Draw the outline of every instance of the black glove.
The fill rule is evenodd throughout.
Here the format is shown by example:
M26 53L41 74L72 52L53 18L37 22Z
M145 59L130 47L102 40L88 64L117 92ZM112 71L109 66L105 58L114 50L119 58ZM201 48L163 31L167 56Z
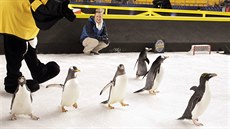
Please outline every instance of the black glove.
M111 43L109 42L109 38L105 35L103 36L102 37L102 41L106 43L107 44Z
M71 9L68 8L69 0L67 0L63 2L62 5L62 10L63 16L67 19L72 22L74 21L76 17Z
M102 35L104 36L100 36L96 37L97 40L101 42L101 41L107 43L105 44L109 44L109 37L108 39L107 35Z
M105 40L102 42L106 42L104 43L108 44L111 42L109 40Z
M104 36L100 36L102 37L102 41L107 40L108 40L108 37L106 35L102 35Z
M95 38L99 41L102 41L103 37L102 36L98 36Z

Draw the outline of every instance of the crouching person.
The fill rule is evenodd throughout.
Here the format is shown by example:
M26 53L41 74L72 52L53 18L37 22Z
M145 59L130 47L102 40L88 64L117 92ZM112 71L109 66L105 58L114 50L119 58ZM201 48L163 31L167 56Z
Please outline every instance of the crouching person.
M86 24L83 28L83 30L80 39L81 42L84 47L84 48L83 52L88 55L92 54L97 55L99 55L99 51L109 46L109 40L107 32L107 30L106 25L104 20L103 22L103 16L104 10L100 8L95 10L94 16L90 16L87 23Z

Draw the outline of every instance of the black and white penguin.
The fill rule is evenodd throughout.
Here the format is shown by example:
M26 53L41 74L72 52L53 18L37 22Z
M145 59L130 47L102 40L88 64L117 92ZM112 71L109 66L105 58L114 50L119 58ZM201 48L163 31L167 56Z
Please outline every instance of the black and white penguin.
M146 63L150 64L148 63L150 62L147 56L147 52L153 49L145 47L140 53L138 58L135 64L134 69L137 63L136 79L137 78L138 78L142 76L146 75L147 71L147 65Z
M120 64L117 68L117 70L114 77L112 81L104 87L100 93L100 96L108 87L109 89L110 87L109 96L108 100L101 102L104 104L108 104L108 106L110 109L114 109L114 108L111 104L117 103L118 102L123 106L128 106L128 104L124 103L124 101L128 80L127 76L125 72L125 68L123 64Z
M148 90L150 94L156 95L155 94L159 92L155 90L159 87L159 86L163 77L164 71L163 66L161 65L166 58L168 58L168 57L161 55L159 56L158 56L156 60L152 63L152 65L149 70L146 74L147 76L146 80L145 87L139 90L134 92L134 93L138 93L144 91L144 90Z
M77 102L78 99L80 94L79 83L78 79L77 78L77 72L81 72L80 71L77 67L73 66L72 65L69 69L65 82L63 86L62 98L61 102L61 106L62 112L67 112L67 109L66 111L65 106L74 106L72 107L76 108L78 107Z
M18 78L18 87L13 96L11 104L11 111L12 117L11 115L11 120L15 120L17 119L16 115L29 115L33 120L37 120L40 118L38 117L33 115L32 112L32 97L31 93L26 84L26 80L24 76L22 76Z
M191 87L190 90L194 90L195 91L193 95L191 97L189 101L186 109L182 117L178 118L178 120L188 119L192 119L193 123L198 126L203 126L203 124L198 122L198 117L202 115L207 108L210 102L211 97L211 93L208 84L209 79L218 75L214 73L203 73L200 77L200 83L198 87L196 86Z

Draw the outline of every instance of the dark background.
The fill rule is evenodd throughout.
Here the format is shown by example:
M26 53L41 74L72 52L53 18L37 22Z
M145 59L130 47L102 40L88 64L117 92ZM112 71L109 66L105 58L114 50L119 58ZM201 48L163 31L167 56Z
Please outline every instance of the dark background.
M226 22L206 22L198 21L200 22L190 21L162 21L154 20L156 21L148 20L115 20L105 19L111 44L107 48L102 50L102 52L135 52L139 51L146 46L150 47L154 47L155 42L159 39L165 41L165 51L169 52L184 51L190 51L191 45L198 44L207 44L211 45L213 51L223 50L227 53L229 53L230 45L230 23ZM40 31L38 37L38 53L47 53L51 54L60 53L82 53L83 47L79 41L83 25L87 22L87 19L77 19L73 22L70 22L63 18L55 25L51 29L44 31ZM3 47L3 37L4 36L0 35L0 54L4 54Z

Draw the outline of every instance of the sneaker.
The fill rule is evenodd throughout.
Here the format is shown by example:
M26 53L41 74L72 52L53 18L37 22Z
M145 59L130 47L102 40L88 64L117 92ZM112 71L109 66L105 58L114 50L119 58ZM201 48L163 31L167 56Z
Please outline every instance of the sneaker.
M99 52L90 51L92 52L90 53L93 53L95 55L99 55Z
M94 54L93 52L86 52L88 53L84 52L84 54L91 56L95 55Z
M89 55L92 53L90 52L84 52L84 54Z

